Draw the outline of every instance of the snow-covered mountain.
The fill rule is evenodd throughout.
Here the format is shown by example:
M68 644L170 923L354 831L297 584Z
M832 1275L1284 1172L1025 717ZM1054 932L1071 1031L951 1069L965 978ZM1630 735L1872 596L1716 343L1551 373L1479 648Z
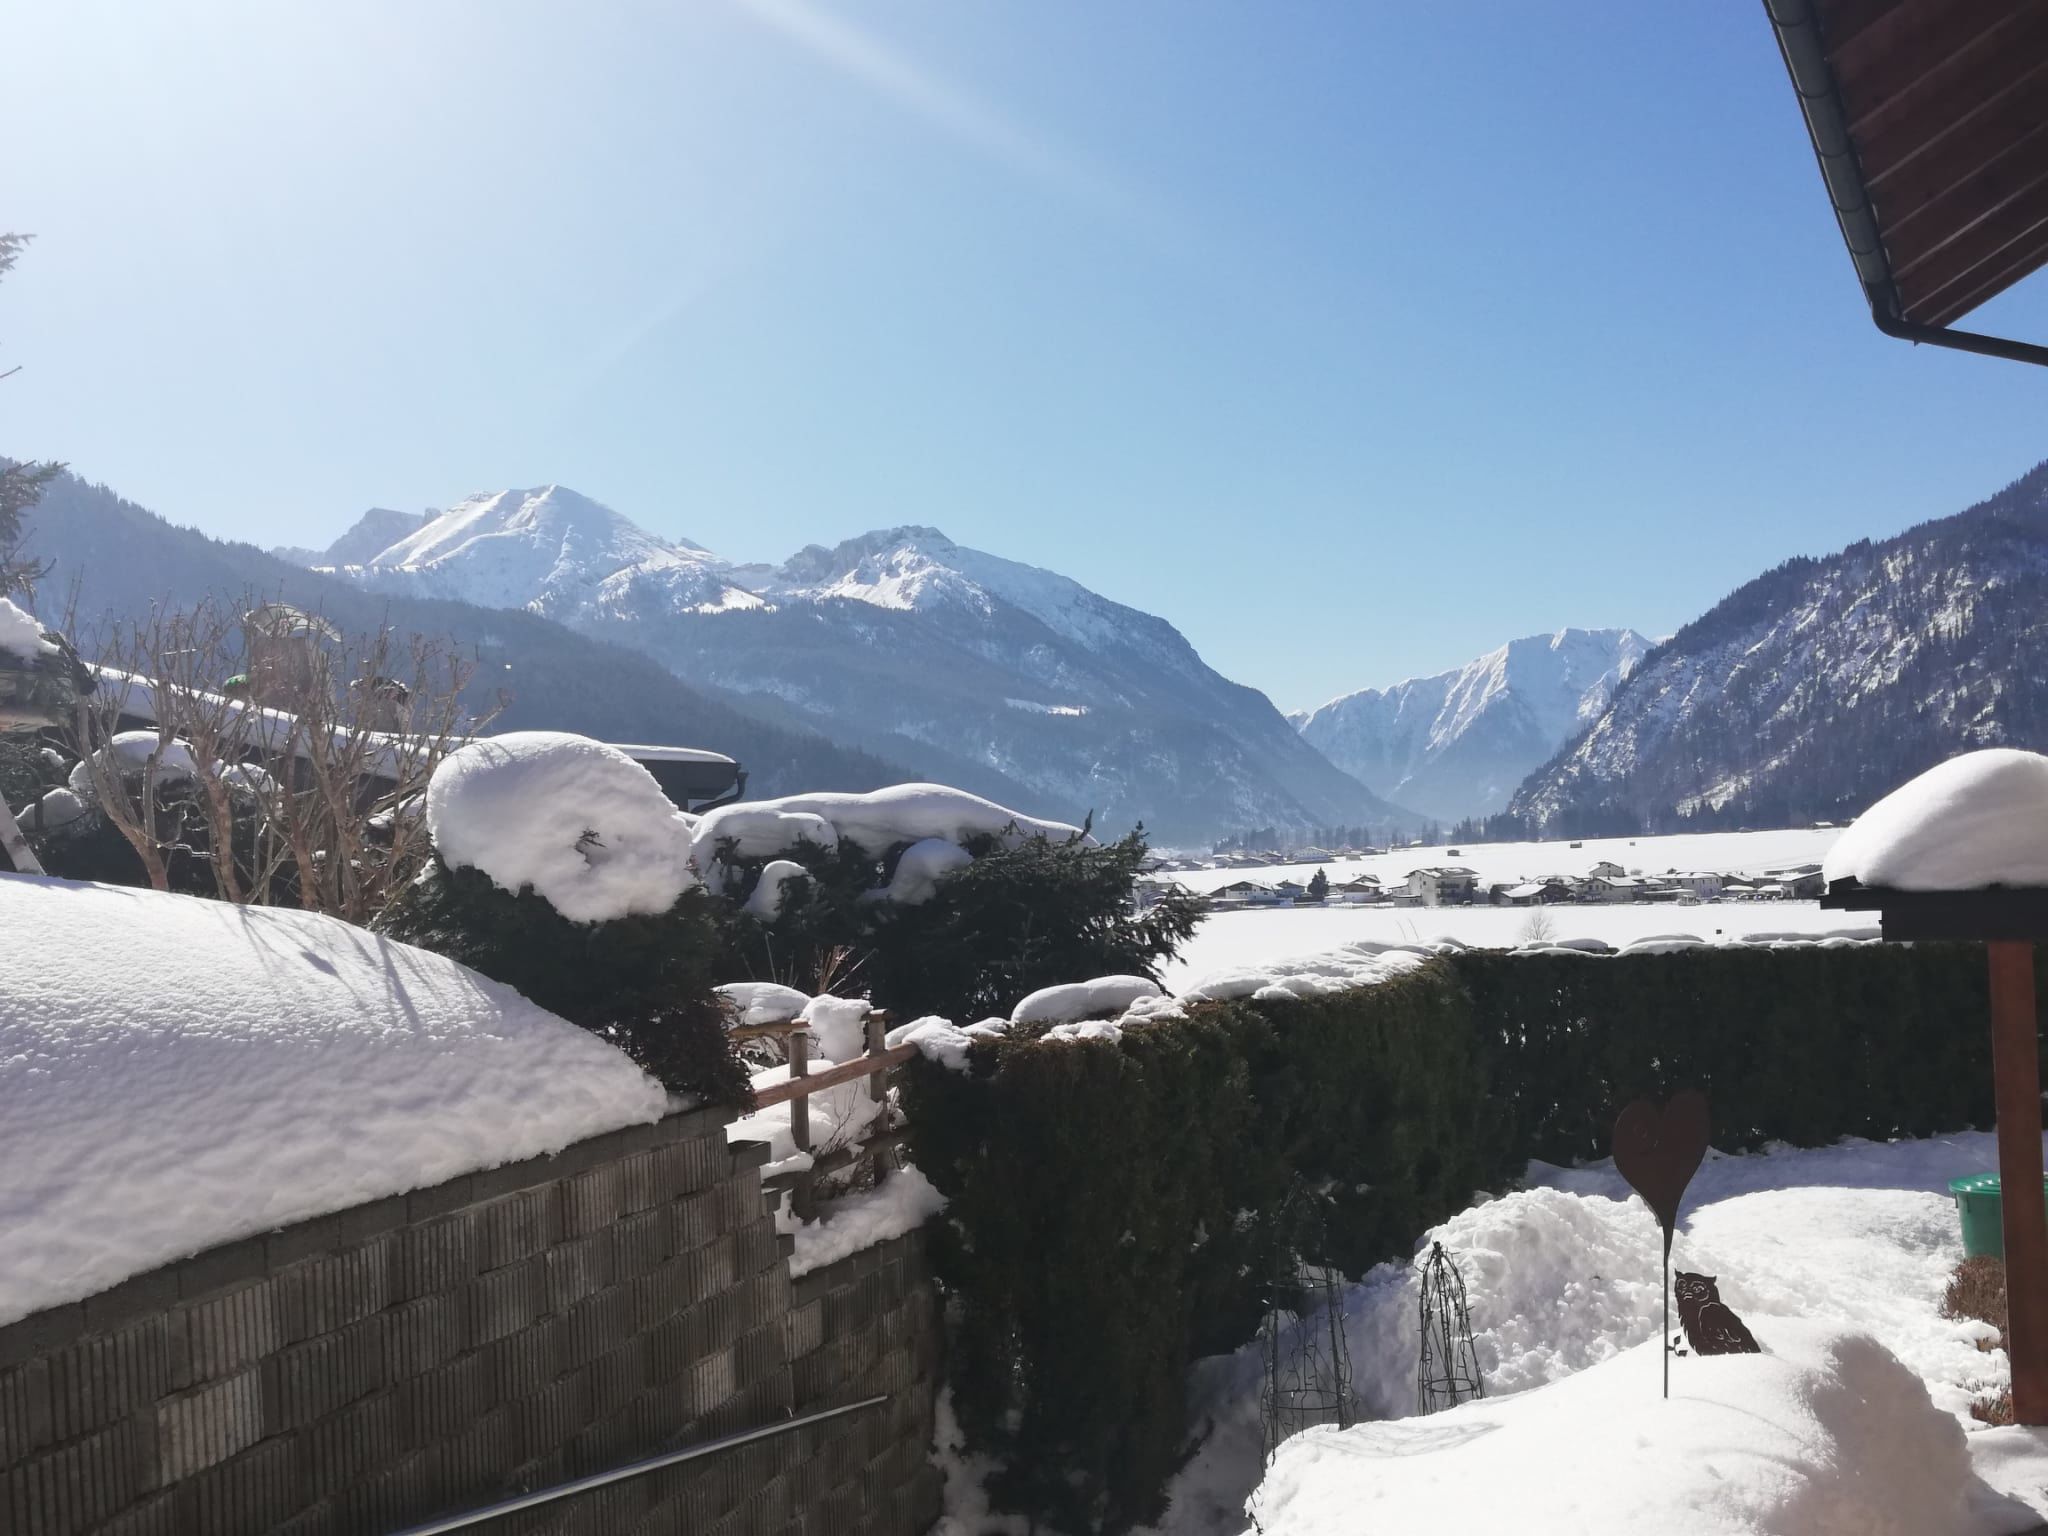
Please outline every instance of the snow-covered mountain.
M437 515L432 510L421 514L410 514L387 508L371 508L323 551L284 546L272 551L274 555L293 564L318 568L361 563L411 534Z
M357 560L336 559L336 566L359 566L346 573L375 588L458 600L486 607L524 608L567 623L614 611L626 615L644 611L714 611L733 606L760 606L760 599L729 582L726 564L694 544L659 540L610 509L562 486L481 494L460 502Z
M684 678L743 697L766 718L818 728L834 740L921 764L965 788L1012 793L1020 781L1040 798L1030 809L1071 819L1093 809L1106 829L1145 822L1159 838L1192 840L1251 825L1413 827L1416 818L1382 801L1304 742L1262 694L1219 677L1167 621L1111 601L1066 577L958 545L930 527L876 530L833 547L809 546L779 566L736 566L687 541L660 539L576 492L552 486L471 497L340 574L372 588L528 609L645 652Z
M1532 830L1567 836L1694 827L1797 825L1815 819L1846 820L1906 779L1963 750L1996 744L2048 749L2048 463L1983 503L1880 543L1861 541L1830 557L1794 559L1747 584L1649 653L1587 730L1523 784L1509 810Z
M1447 822L1502 810L1522 780L1603 709L1615 687L1651 647L1634 629L1569 629L1517 639L1455 670L1342 696L1312 711L1290 716L1306 739L1337 765L1389 800Z

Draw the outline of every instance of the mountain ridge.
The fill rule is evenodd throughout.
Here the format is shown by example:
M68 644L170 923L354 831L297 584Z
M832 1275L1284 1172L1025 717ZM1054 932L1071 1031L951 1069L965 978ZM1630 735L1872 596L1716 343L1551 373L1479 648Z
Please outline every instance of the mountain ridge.
M1064 805L1093 807L1105 828L1145 823L1158 835L1192 840L1251 825L1369 824L1404 830L1420 819L1373 794L1301 739L1263 694L1217 675L1169 621L1105 598L1070 577L957 544L936 528L908 524L803 548L778 565L735 565L688 541L659 538L580 493L554 485L468 497L388 549L334 573L376 592L416 591L544 613L579 631L633 647L683 676L886 758L940 753L968 789L992 772Z
M1847 820L1902 781L1965 749L1994 745L2048 747L2048 462L1970 507L1879 541L1859 540L1830 555L1791 559L1744 584L1646 655L1598 716L1521 785L1505 814L1511 823L1549 836Z

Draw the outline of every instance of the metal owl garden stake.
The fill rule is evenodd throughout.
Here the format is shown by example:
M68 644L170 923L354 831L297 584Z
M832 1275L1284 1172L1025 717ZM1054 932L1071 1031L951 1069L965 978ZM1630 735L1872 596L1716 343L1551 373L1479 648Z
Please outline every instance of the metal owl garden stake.
M1637 1099L1622 1110L1613 1127L1613 1156L1617 1169L1657 1216L1663 1232L1664 1306L1663 1338L1670 1335L1670 1256L1679 1205L1684 1192L1704 1159L1709 1137L1708 1105L1702 1092L1687 1089L1674 1096L1660 1111L1649 1099ZM1669 1346L1664 1350L1664 1396L1669 1399Z

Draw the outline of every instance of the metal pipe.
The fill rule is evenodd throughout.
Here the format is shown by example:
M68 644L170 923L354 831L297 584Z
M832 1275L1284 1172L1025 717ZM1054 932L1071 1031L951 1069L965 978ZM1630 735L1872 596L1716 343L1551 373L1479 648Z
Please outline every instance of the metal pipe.
M1765 0L1765 6L1805 120L1827 192L1878 330L1894 338L2048 367L2048 346L1921 324L1907 319L1825 48L1819 18L1811 0Z
M2029 343L1976 333L1923 325L1887 314L1873 303L1872 316L1877 328L1885 334L1900 339L2037 365L2048 366L2048 346Z
M395 1532L392 1536L436 1536L474 1526L485 1521L569 1497L750 1442L765 1439L886 1402L889 1394L880 1394L867 1399L754 1429L630 1464L581 1479L528 1493L473 1511Z

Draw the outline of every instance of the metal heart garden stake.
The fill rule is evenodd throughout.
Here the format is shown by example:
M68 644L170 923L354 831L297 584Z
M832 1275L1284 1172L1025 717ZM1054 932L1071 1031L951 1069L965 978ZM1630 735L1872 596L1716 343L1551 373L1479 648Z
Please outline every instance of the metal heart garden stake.
M1702 1162L1709 1144L1708 1104L1702 1092L1690 1088L1675 1095L1660 1111L1649 1099L1638 1099L1622 1109L1613 1130L1613 1155L1616 1168L1656 1214L1663 1231L1664 1298L1664 1396L1669 1397L1670 1257L1678 1209L1683 1193Z

